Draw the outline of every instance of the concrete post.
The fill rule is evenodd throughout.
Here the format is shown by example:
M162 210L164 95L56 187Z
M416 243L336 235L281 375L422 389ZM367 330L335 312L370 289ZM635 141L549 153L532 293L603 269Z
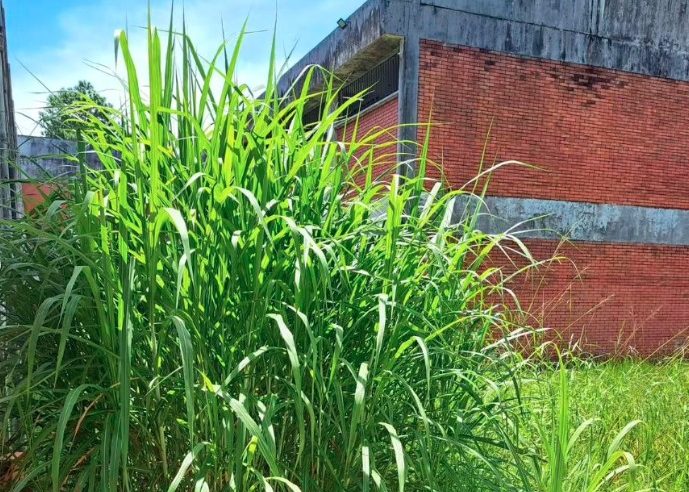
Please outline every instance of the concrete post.
M18 211L18 189L16 181L18 174L16 164L17 149L16 130L14 115L14 110L11 87L10 68L8 58L7 41L4 8L0 0L0 218L16 218Z

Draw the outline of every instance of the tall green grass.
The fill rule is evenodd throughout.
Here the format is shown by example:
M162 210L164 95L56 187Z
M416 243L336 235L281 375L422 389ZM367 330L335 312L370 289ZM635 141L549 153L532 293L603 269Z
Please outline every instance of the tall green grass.
M570 419L573 427L589 420L592 424L580 436L570 455L570 463L577 465L571 477L578 476L574 482L582 483L589 474L582 470L605 462L611 443L616 442L616 436L632 422L638 422L623 438L620 448L634 455L636 466L617 476L601 490L637 490L681 492L689 489L689 365L681 357L669 360L655 361L626 360L595 363L588 361L573 361L569 366L567 381ZM529 426L540 427L553 419L555 401L564 384L551 372L543 372L540 380L524 387L532 414L527 420ZM625 460L620 460L617 466L625 466Z
M580 403L571 393L571 378L576 374L561 360L553 378L546 378L546 384L537 385L536 397L524 406L528 416L524 419L526 427L533 433L533 438L527 438L527 442L534 447L534 459L535 479L532 489L544 492L555 492L576 491L597 492L601 490L625 490L636 484L634 473L639 469L634 457L627 447L630 433L642 422L634 419L623 424L617 422L612 425L623 425L612 435L608 435L613 428L601 423L601 416L595 414L586 418L573 414ZM553 372L546 366L545 376Z
M2 224L0 298L6 319L0 330L0 343L6 355L0 365L5 384L0 397L2 456L17 452L15 490L391 490L528 490L531 477L521 463L519 358L506 343L490 343L512 329L498 303L504 292L498 271L483 262L504 240L528 257L518 240L475 231L473 216L453 226L450 219L456 193L425 183L426 153L419 152L416 178L373 181L374 143L384 130L339 142L336 129L357 98L338 106L334 84L329 78L316 95L304 90L279 95L272 67L262 99L234 80L242 37L231 47L223 45L210 62L202 59L185 33L173 34L172 23L166 35L148 27L146 71L134 66L126 32L117 35L118 61L126 66L128 105L121 111L110 110L107 124L91 118L83 138L103 162L103 170L82 169L81 177L35 216ZM302 124L303 113L315 97L324 104L323 119L312 127ZM303 74L305 89L316 74L315 68ZM357 186L353 172L366 176Z

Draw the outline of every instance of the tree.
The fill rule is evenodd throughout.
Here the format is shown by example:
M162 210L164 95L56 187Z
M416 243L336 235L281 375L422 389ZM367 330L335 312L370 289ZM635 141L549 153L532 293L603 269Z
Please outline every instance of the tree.
M86 121L89 116L94 116L101 120L105 120L105 108L112 107L105 98L98 93L90 82L81 80L74 87L64 88L57 92L50 94L47 101L46 109L39 114L39 122L43 129L44 136L54 138L69 140L76 140L78 131L87 127Z

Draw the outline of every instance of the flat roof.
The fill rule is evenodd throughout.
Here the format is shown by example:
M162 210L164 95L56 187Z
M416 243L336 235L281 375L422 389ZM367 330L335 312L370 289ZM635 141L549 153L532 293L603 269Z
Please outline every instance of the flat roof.
M423 39L529 57L574 63L684 81L689 80L689 0L648 0L643 2L626 0L531 0L527 2L512 0L368 0L348 18L345 29L336 28L282 76L280 83L281 90L286 90L307 66L316 65L348 75L359 71L386 49L405 40L407 44Z

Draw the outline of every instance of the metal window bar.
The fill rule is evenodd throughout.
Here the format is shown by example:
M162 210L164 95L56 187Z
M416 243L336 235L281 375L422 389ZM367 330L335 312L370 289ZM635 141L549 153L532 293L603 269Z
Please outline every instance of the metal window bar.
M357 110L361 111L379 102L397 91L399 86L399 70L400 64L399 55L395 54L372 69L359 78L343 87L339 93L339 104L354 96L366 90Z
M352 112L360 112L379 102L399 90L399 72L400 62L399 55L395 54L370 70L360 77L342 87L338 96L338 104L342 104L348 99L366 91L360 103L352 108ZM320 119L322 109L321 105L316 105L304 114L303 118L304 124L311 124L316 122Z

